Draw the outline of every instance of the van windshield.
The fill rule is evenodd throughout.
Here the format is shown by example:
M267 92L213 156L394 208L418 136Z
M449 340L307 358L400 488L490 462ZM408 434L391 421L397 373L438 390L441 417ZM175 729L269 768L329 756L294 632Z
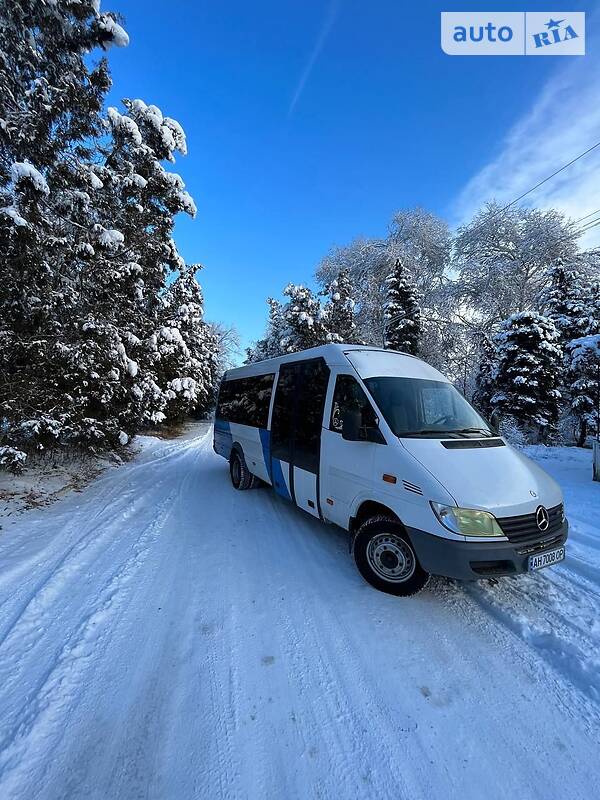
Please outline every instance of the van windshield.
M396 436L403 437L490 436L494 435L485 421L470 405L452 384L446 382L412 378L387 376L364 379L364 382L389 426Z

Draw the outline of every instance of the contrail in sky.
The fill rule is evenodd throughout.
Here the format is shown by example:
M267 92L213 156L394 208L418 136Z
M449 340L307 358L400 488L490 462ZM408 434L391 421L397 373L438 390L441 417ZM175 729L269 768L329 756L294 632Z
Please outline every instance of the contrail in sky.
M313 68L325 44L327 38L334 24L338 14L341 0L330 0L325 19L310 55L298 82L288 110L288 118L291 116L309 78Z

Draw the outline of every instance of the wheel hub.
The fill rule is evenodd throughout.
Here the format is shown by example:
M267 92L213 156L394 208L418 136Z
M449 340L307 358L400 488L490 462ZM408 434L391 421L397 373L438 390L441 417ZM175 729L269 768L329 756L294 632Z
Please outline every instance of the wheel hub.
M394 534L378 534L370 540L367 550L367 557L371 567L377 575L390 582L403 582L409 579L414 573L416 566L415 556L410 546L401 538Z

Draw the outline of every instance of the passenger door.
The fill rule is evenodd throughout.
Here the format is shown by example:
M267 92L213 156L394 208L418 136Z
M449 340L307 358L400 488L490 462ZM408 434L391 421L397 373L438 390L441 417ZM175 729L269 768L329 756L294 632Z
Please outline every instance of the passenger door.
M321 437L325 402L329 376L329 369L322 358L281 365L274 402L271 430L271 465L274 487L279 494L293 500L297 505L315 516L320 516L318 491L320 467Z
M348 410L360 410L363 426L378 430L377 416L364 391L354 376L346 374L340 374L335 377L335 384L332 397L329 424L323 431L321 478L321 508L326 519L347 528L351 511L361 499L370 499L373 495L371 489L375 483L373 474L376 449L383 445L369 441L347 441L342 436L342 423L344 412Z

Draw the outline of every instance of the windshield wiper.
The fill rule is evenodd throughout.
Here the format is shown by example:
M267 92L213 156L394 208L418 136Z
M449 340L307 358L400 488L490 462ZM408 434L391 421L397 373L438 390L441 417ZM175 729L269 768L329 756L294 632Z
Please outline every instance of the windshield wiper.
M476 427L467 427L469 428L447 430L431 429L425 429L414 431L402 432L398 434L400 438L405 437L434 436L441 438L456 438L470 433L477 434L483 434L487 438L493 437L493 433L487 429Z
M436 436L442 438L450 438L458 432L456 431L445 431L437 429L422 429L424 430L414 431L402 432L398 434L399 438L406 437L431 436Z
M458 429L451 432L459 434L478 433L483 434L488 438L495 436L489 429L485 429L480 427L469 427L468 428Z

